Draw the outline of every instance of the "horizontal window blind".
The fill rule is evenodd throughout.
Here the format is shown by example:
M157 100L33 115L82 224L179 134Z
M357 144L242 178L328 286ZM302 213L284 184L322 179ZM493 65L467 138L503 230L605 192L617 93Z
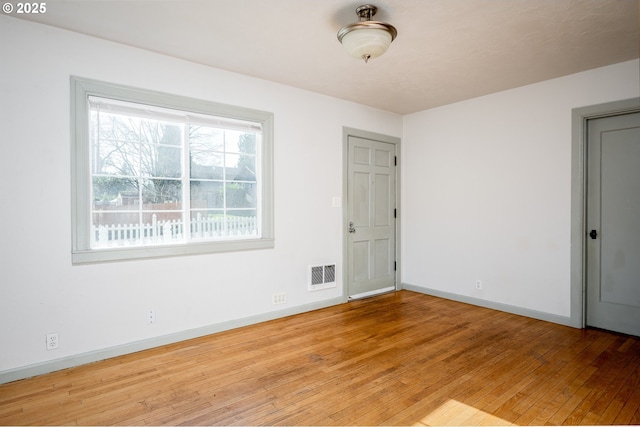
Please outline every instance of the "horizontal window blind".
M91 111L119 114L146 119L169 121L177 123L195 125L260 134L262 133L262 126L260 123L217 116L201 114L145 104L131 103L124 101L92 96L88 96L89 106Z

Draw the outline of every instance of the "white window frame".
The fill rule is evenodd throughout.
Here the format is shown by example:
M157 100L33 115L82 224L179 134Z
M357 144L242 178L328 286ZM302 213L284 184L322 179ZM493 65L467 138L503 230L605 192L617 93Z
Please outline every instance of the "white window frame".
M273 206L273 117L272 113L125 86L72 76L71 81L71 176L72 264L81 264L186 255L261 249L269 249L274 247ZM142 104L199 114L211 115L231 119L248 120L262 125L262 145L260 151L258 180L260 193L259 213L261 235L255 238L182 243L166 245L139 246L92 249L90 240L91 226L91 183L89 120L90 114L89 97L98 97Z

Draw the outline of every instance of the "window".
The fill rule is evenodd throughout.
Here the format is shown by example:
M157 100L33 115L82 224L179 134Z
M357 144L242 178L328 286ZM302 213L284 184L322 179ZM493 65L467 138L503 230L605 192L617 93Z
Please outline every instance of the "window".
M88 80L73 77L72 82L72 177L73 263L81 263L273 247L272 168L272 114L268 113Z

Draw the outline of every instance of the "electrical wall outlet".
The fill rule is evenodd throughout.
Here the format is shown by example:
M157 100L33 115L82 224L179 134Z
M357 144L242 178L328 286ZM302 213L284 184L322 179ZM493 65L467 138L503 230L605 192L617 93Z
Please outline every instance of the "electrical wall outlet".
M477 281L476 279L475 288L477 290L481 290L482 288L482 281L478 279Z
M156 319L155 311L153 310L148 310L147 313L147 323L151 324L155 323Z
M272 302L274 305L287 303L286 302L286 293L282 292L284 293L276 293L272 295Z
M51 350L58 349L59 347L59 335L56 331L55 333L50 333L46 335L46 348L47 350Z

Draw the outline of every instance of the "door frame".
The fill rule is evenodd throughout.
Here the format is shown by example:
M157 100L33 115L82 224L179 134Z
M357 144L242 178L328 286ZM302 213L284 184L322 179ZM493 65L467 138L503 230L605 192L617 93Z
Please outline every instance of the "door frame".
M401 222L401 163L401 138L362 130L348 127L343 127L343 167L342 180L343 184L342 193L342 219L343 261L343 296L345 301L349 301L349 279L350 275L348 257L348 235L347 231L348 225L348 173L349 151L349 137L355 137L394 144L397 161L395 171L395 206L396 210L395 233L395 259L396 263L395 278L395 289L400 291L402 282L401 277L401 246L400 242Z
M587 126L589 120L631 113L640 112L640 97L572 109L571 198L571 238L570 261L570 326L581 328L586 328L586 212L587 171L586 164L588 131Z

